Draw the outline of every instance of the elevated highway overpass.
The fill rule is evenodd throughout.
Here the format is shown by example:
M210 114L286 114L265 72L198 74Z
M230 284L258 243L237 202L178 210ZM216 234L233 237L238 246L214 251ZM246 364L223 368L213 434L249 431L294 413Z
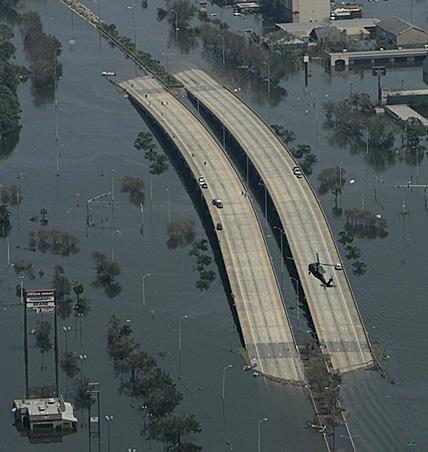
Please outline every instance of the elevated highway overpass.
M178 151L193 176L193 185L200 190L210 214L229 281L248 355L252 362L257 364L256 370L269 377L294 382L304 382L303 367L293 335L263 233L250 198L245 195L245 189L233 166L222 149L204 126L178 99L163 88L161 84L150 75L133 79L119 84L123 89L151 121L155 122L165 133L175 152ZM197 180L198 176L204 176L208 186L204 190L198 186ZM224 208L220 209L211 204L214 197L223 200ZM217 230L214 226L220 222L223 230Z
M327 268L327 275L331 274L334 278L335 287L329 288L322 287L319 280L308 274L308 264L314 262L318 252L321 262L335 264L341 261L335 241L319 202L309 183L305 177L297 177L293 169L298 165L286 147L256 113L251 110L243 101L202 71L191 69L176 75L194 99L220 121L247 155L258 174L267 188L280 220L285 233L323 352L327 357L332 370L336 370L342 373L367 366L373 362L369 341L345 270L335 270L333 266Z

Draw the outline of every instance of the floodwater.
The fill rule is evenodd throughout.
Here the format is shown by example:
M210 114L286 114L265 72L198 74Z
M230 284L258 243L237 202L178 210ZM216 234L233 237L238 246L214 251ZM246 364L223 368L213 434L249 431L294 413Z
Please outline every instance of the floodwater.
M104 70L116 71L120 80L134 76L135 66L99 39L97 33L54 0L24 2L28 9L40 11L45 29L63 42L63 77L58 86L60 175L56 176L55 118L53 106L34 107L29 82L20 89L23 128L18 146L8 158L0 162L1 185L15 183L19 174L24 199L18 210L13 208L13 230L10 236L11 263L19 256L32 263L36 272L43 268L45 275L25 283L26 288L49 288L54 265L63 264L68 278L83 281L92 310L82 322L81 334L72 317L60 324L60 350L64 350L65 339L61 327L71 325L68 348L86 356L82 374L101 385L101 416L114 415L111 431L111 451L163 449L140 439L139 421L129 399L117 392L119 382L114 376L106 352L107 322L112 314L129 321L144 348L158 359L160 366L178 378L178 322L182 316L183 336L182 379L176 384L185 397L178 411L196 414L203 431L193 440L207 451L257 451L257 420L269 418L262 426L262 451L311 451L326 450L320 435L304 426L314 415L306 391L269 382L243 372L239 349L241 345L219 276L209 291L200 293L193 285L197 278L187 249L170 250L166 247L168 218L194 220L197 238L206 236L187 191L172 167L160 176L149 177L147 160L132 145L139 130L148 130L136 112L99 73ZM396 189L410 180L426 185L428 173L425 159L412 168L398 161L380 170L370 165L374 157L364 154L353 154L329 141L331 133L323 128L322 102L327 99L344 99L352 90L376 95L376 80L369 71L328 74L318 65L312 62L309 87L304 89L303 72L292 73L283 83L289 95L272 108L249 90L241 90L243 97L271 123L282 124L296 132L299 142L311 144L318 157L311 180L316 187L316 175L325 167L343 165L348 181L342 199L342 207L366 208L387 218L389 237L381 240L356 240L369 271L359 279L349 271L361 313L372 341L380 341L389 357L384 366L394 385L370 370L344 376L342 399L357 451L406 451L408 441L415 440L419 451L428 443L424 422L428 414L427 368L428 348L424 327L427 285L424 259L428 250L425 234L428 213L424 208L424 190ZM4 361L2 374L0 450L70 451L88 447L88 431L85 425L61 443L31 445L14 430L7 407L24 392L22 340L22 313L19 307L5 305L16 302L15 285L19 282L12 267L7 266L7 241L1 242L1 281L3 310L0 318ZM132 36L134 22L138 47L152 53L175 70L192 67L210 68L199 48L177 47L166 23L156 20L156 8L164 3L150 1L147 10L129 0L101 0L101 14L107 22L114 22L122 33ZM67 258L27 250L28 233L39 226L28 220L44 207L48 209L49 228L67 230L80 239L80 253ZM90 287L95 273L90 256L96 250L115 257L123 270L118 278L123 290L117 298L109 299L102 290ZM141 177L145 180L144 235L140 235L141 213L119 190L121 176ZM387 87L423 87L421 67L389 69L382 82ZM369 16L401 15L409 19L410 1L362 2ZM54 383L52 359L46 359L48 370L41 370L40 351L30 348L30 384ZM92 213L97 226L85 231L86 200L112 189L112 174L116 202L112 218L110 205L96 204ZM230 9L224 10L223 19L238 30L261 27L258 19L233 17ZM344 219L333 216L334 198L328 195L320 198L335 233L343 229ZM412 1L412 14L417 25L426 25L428 3ZM226 374L226 396L223 410L221 394L223 366L233 364ZM142 275L151 274L145 281L147 307L144 323L142 308ZM290 314L294 327L305 335L304 324L293 309ZM286 277L285 292L288 305L293 304L294 293ZM102 447L107 450L107 426L102 421ZM280 272L277 244L271 240L273 257ZM62 391L66 392L65 376L60 372ZM86 4L97 11L97 3L87 0ZM69 48L69 39L76 41L74 50ZM219 12L219 8L209 5L209 12ZM18 51L18 62L25 62L24 56ZM337 440L346 450L346 438Z

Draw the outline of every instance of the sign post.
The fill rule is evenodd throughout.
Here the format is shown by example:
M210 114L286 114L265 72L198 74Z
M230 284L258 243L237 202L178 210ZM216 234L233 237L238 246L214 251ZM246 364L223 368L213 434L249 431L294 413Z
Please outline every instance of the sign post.
M54 342L55 364L55 372L56 396L59 397L59 383L58 360L58 345L57 322L55 290L49 289L47 290L29 290L25 291L24 310L24 340L26 389L26 397L29 398L28 383L28 347L27 324L27 310L31 310L35 314L54 314Z

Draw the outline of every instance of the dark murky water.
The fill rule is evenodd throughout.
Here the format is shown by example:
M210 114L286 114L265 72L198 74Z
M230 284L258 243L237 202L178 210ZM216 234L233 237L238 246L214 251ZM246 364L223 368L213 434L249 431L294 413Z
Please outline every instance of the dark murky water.
M204 429L197 441L208 451L230 450L225 441L230 440L235 451L257 451L257 420L268 416L269 422L263 424L263 451L315 451L324 449L320 435L303 427L314 413L304 391L259 380L241 371L240 344L219 278L208 292L202 294L194 288L193 262L185 250L167 250L168 192L172 219L186 218L195 221L198 238L205 234L186 191L172 168L163 175L152 178L153 198L151 203L146 189L144 238L139 233L140 213L118 189L121 175L143 177L149 187L148 164L132 145L134 138L145 125L134 110L100 75L101 70L115 70L122 79L134 76L134 66L100 40L95 32L75 17L72 23L69 11L54 0L25 2L29 7L41 13L45 27L62 41L64 76L59 85L60 177L56 178L55 124L53 107L34 108L28 83L20 91L24 124L19 145L9 158L1 162L1 183L15 183L18 172L23 174L23 199L10 239L12 263L17 256L30 260L36 270L43 269L47 274L26 287L49 287L54 264L64 264L68 278L84 281L92 310L83 322L81 344L72 318L59 324L72 326L68 348L87 355L83 374L101 384L102 415L115 415L112 430L112 451L147 450L149 443L142 442L129 400L117 393L117 384L105 351L106 324L112 313L131 321L137 336L151 353L167 352L166 358L158 358L162 367L177 377L178 319L185 314L191 316L183 322L183 379L177 385L184 394L183 411L195 413ZM303 90L303 73L294 73L283 83L289 94L277 107L269 108L248 90L242 94L268 121L295 130L299 141L311 144L319 158L312 179L316 186L316 175L323 167L342 165L355 183L344 188L343 207L362 207L383 215L388 221L389 238L375 241L357 240L370 271L361 278L350 276L371 341L380 341L389 357L385 367L397 384L391 385L373 372L362 371L345 377L342 394L350 428L359 451L405 451L408 440L416 440L421 451L428 442L424 421L428 414L426 371L428 348L423 330L427 312L425 259L427 248L425 233L427 220L423 191L397 190L396 185L412 179L426 185L428 173L424 158L417 169L398 162L380 173L367 164L365 154L354 155L329 142L330 132L322 127L321 103L326 99L343 99L352 90L376 93L376 81L369 72L328 74L313 62L309 89ZM27 439L21 439L13 428L6 409L24 390L21 313L16 307L4 307L0 320L7 366L3 366L0 450L29 450ZM136 1L135 16L138 46L165 60L168 52L170 69L177 70L188 66L207 67L198 47L183 55L172 43L167 25L156 21L157 2L151 1L144 11ZM37 228L28 219L46 206L50 228L66 229L68 223L69 231L80 239L80 254L66 258L25 251L28 232ZM97 250L114 255L122 266L122 293L113 301L89 286L94 276L89 254ZM85 201L94 195L110 190L112 168L115 174L116 200L112 235L110 206L98 205L93 214L99 225L85 234ZM102 0L101 15L124 33L132 34L132 1ZM421 68L390 69L383 80L384 86L414 88L423 87ZM364 2L368 16L394 14L410 19L410 1ZM2 242L2 303L14 302L17 278L12 268L6 267L6 242ZM70 451L87 445L87 429L81 427L76 435L65 438L62 444L31 446L40 450ZM51 363L48 371L40 372L40 352L31 349L31 375L35 381L54 380ZM230 9L223 16L233 27L243 30L260 26L256 18L234 18ZM413 1L413 20L420 26L426 25L428 3ZM145 281L149 315L142 330L141 277L148 272L153 276ZM332 217L333 198L327 195L321 199L335 231L342 230L344 219ZM232 362L227 380L224 416L221 401L222 368ZM294 294L286 279L286 298L293 301ZM72 53L67 46L70 39L76 39L76 50ZM280 269L276 245L272 242L272 252ZM296 311L291 311L292 322L296 325ZM106 428L103 424L103 448L106 440ZM402 216L404 203L409 214Z

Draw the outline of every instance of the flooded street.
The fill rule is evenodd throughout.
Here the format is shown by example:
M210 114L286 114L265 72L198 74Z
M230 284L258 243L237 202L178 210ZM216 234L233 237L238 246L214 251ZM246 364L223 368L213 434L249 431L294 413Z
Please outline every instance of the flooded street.
M32 263L37 278L24 280L25 289L51 287L54 266L63 265L67 278L83 282L91 310L86 318L77 322L74 316L59 321L60 353L65 349L63 326L71 326L67 348L87 357L81 372L88 378L101 384L102 450L107 450L106 415L115 416L111 426L111 451L163 450L162 445L143 440L140 434L141 416L131 405L131 399L118 392L119 384L106 351L107 323L113 314L129 322L139 342L175 380L184 400L176 412L196 415L203 431L192 440L206 451L257 451L257 420L268 418L262 427L262 451L325 451L322 435L304 425L315 416L306 390L255 378L251 372L242 372L241 343L217 269L217 278L209 290L201 292L194 286L198 276L192 269L195 260L188 253L190 248L167 249L167 226L170 220L193 220L197 240L206 237L203 225L183 184L172 165L160 176L149 175L149 162L132 146L138 132L149 130L133 107L100 73L104 71L117 71L119 81L135 76L135 65L99 38L98 33L55 0L27 0L25 9L39 12L46 31L56 36L62 43L63 76L58 85L59 165L55 140L55 113L53 105L35 107L29 81L18 89L22 112L20 141L12 153L0 160L1 185L19 183L24 201L11 209L13 228L9 240L11 264L19 257ZM346 170L347 183L340 202L343 208L365 208L387 219L389 235L384 239L355 239L369 271L361 277L353 276L350 262L348 271L366 329L372 342L380 342L387 356L384 366L389 379L383 379L376 371L359 371L343 377L341 398L357 451L404 451L413 439L423 451L428 438L424 422L428 415L428 345L424 326L428 314L426 269L428 216L424 190L397 188L400 183L428 184L426 157L412 167L396 158L386 163L367 153L352 154L332 140L332 132L324 127L323 101L345 99L352 90L376 96L377 80L369 71L328 73L316 62L311 62L309 86L305 89L303 71L292 72L282 83L288 95L269 107L263 94L242 88L241 96L271 124L280 124L296 132L298 143L310 144L318 158L310 181L318 188L317 174L326 167L341 166ZM32 445L14 429L8 407L25 392L21 307L8 305L19 301L14 288L20 282L7 257L8 240L1 240L1 336L3 345L1 430L0 451L57 451L88 450L87 414L76 413L79 419L78 433L64 438L62 443ZM132 37L134 19L138 48L168 64L171 72L193 67L212 70L200 47L176 46L167 22L158 22L156 8L164 2L149 0L147 10L129 0L100 0L101 16L107 23L115 23L120 32ZM29 220L46 207L49 229L66 230L79 239L80 252L68 257L28 250L29 232L39 230L39 225ZM122 290L114 299L90 285L97 275L90 255L97 250L118 261L122 271L117 278ZM424 88L421 67L389 68L381 84L389 87ZM41 353L34 345L30 347L30 384L54 384L53 355L46 360L47 369L41 369ZM376 2L362 1L367 16L398 15L410 21L409 7L399 0ZM119 189L124 176L143 178L145 185L144 217ZM286 276L283 288L295 334L302 339L308 333L295 308L295 296L291 281ZM113 211L110 204L94 204L91 211L94 227L86 228L86 203L91 197L113 190L116 196ZM258 17L234 17L231 9L224 9L223 19L237 30L261 27ZM329 194L319 197L335 234L343 229L346 218L333 215L334 197ZM425 27L428 14L428 2L413 1L412 13L415 24ZM178 325L182 318L182 378L178 379ZM267 235L278 274L281 267L277 243ZM17 62L26 65L19 32L16 28ZM61 392L74 388L60 369ZM222 400L222 370L227 364L226 398ZM338 438L336 443L346 450L347 438ZM83 2L97 12L98 3L87 0ZM150 274L145 280L145 309L143 313L143 276ZM209 5L209 13L220 9ZM36 323L30 318L30 330Z

